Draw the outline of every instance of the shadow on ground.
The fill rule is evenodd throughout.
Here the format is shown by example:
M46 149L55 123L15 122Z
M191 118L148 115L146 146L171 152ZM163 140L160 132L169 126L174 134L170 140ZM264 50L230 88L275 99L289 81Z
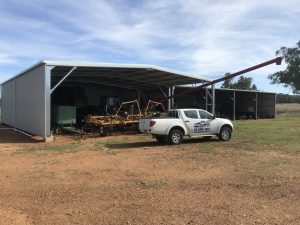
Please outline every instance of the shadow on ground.
M7 126L3 124L0 124L0 144L17 143L37 143L42 141L44 140L40 140L33 138L32 138L19 132L18 132L11 127Z
M119 149L138 148L147 148L163 146L169 146L166 144L161 144L154 140L152 141L147 141L139 142L141 141L136 142L124 143L116 143L108 144L104 145L108 148L113 149ZM218 142L218 139L213 139L215 138L209 139L199 138L201 139L187 139L183 140L182 145L185 145L199 143Z

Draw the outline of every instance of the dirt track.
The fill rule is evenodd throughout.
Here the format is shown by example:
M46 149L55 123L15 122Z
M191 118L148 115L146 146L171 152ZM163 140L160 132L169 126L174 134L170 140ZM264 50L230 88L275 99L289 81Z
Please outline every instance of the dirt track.
M45 150L36 150L37 146L44 146L44 143L36 143L25 137L10 131L0 131L0 189L0 224L143 224L300 224L300 185L299 156L269 150L264 152L246 151L230 148L230 144L221 144L216 141L186 141L182 146L160 146L149 137L141 136L115 136L103 138L91 138L79 141L65 136L46 146L54 146L64 143L72 143L62 148ZM210 145L217 146L211 150Z

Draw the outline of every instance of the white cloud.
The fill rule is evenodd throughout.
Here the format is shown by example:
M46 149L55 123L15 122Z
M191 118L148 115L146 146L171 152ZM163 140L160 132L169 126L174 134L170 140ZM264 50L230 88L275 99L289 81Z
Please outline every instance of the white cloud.
M0 64L11 64L15 62L9 55L4 54L0 53Z
M298 41L300 26L297 21L300 15L299 1L295 0L283 1L270 0L260 1L256 0L248 1L237 0L233 1L164 0L140 1L107 1L93 0L79 1L67 0L45 1L40 0L22 1L11 0L10 3L16 5L18 10L8 10L6 5L0 2L0 28L8 35L0 37L0 52L4 58L20 63L24 59L35 61L45 58L56 59L86 60L115 62L150 63L199 74L203 74L213 77L220 76L226 72L233 72L275 57L274 53L281 46L293 46ZM265 77L267 73L275 71L278 67L272 66L252 73ZM271 89L267 84L262 85Z

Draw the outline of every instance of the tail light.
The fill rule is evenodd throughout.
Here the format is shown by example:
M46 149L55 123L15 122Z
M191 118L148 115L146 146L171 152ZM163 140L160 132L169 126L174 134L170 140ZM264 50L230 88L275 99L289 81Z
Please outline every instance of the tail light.
M151 119L150 123L150 127L154 126L156 123L156 121L152 121Z

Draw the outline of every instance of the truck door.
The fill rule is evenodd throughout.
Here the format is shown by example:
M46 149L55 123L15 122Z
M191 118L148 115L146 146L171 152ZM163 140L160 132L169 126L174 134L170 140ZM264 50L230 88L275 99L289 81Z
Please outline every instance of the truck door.
M218 123L216 119L215 119L213 115L203 110L198 110L199 116L200 116L202 125L201 125L203 132L201 133L208 134L216 134L218 130Z
M197 110L189 109L185 110L183 110L182 117L183 115L183 120L185 125L188 130L190 136L192 136L199 135L198 130L198 123L199 125L201 121L198 114Z

